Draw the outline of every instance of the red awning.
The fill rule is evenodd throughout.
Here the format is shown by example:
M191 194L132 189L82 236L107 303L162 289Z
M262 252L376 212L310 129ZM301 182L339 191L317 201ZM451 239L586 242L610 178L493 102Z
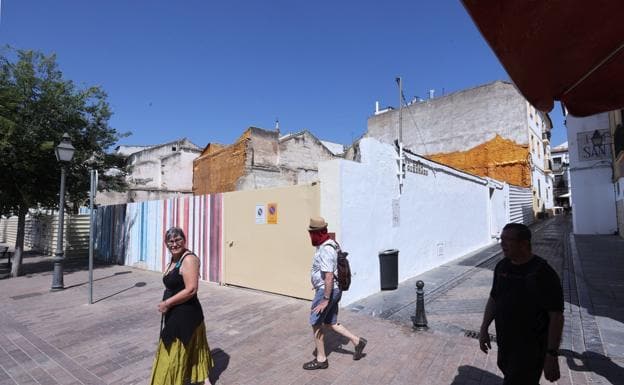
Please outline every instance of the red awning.
M585 116L620 108L624 108L624 0L462 0L466 9L517 87L529 102L542 111L551 111L554 100L562 101L570 113L577 116Z

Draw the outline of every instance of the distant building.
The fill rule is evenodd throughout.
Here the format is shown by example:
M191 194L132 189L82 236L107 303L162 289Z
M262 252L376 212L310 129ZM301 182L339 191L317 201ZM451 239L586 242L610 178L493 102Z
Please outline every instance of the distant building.
M552 123L548 114L535 110L510 82L498 81L428 100L415 99L401 110L388 108L382 111L377 110L368 120L367 137L373 137L387 143L395 143L398 137L399 119L400 114L404 147L433 160L476 175L501 180L513 185L532 188L534 212L546 211L553 207L553 180L551 168L550 141Z
M280 136L279 130L271 131L250 126L234 144L227 146L212 143L207 145L201 154L193 163L193 192L197 195L214 193L294 185L318 181L318 162L343 156L344 149L342 145L330 142L321 141L306 130L297 133Z
M192 195L192 179L193 161L201 152L201 148L184 138L178 140L158 145L146 146L120 146L116 148L115 153L126 157L129 168L127 179L129 187L127 191L122 193L103 191L96 194L96 203L103 205L153 200L159 200L182 195ZM113 169L108 172L115 172Z
M569 162L568 143L567 141L551 149L552 164L552 168L554 179L554 197L555 205L569 211L571 199Z

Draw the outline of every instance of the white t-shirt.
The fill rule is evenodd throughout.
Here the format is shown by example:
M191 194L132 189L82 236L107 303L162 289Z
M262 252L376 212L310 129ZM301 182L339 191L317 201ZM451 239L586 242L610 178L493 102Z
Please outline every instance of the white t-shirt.
M336 249L328 245L330 244L337 246L333 240L329 239L319 246L316 247L311 270L311 283L315 289L324 288L324 281L322 272L331 272L335 275L337 272L337 254ZM338 287L337 281L334 277L334 288Z

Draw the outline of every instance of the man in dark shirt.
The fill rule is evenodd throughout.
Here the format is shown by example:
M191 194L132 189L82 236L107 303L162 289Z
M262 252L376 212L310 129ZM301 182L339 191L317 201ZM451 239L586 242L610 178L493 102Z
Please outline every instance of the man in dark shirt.
M510 223L505 226L501 235L501 245L505 258L496 265L492 287L485 311L479 339L481 350L486 353L491 349L488 327L494 319L498 349L497 363L504 376L504 385L538 385L543 370L546 379L554 383L559 377L558 350L563 327L563 292L559 277L546 261L532 253L530 228L522 224Z

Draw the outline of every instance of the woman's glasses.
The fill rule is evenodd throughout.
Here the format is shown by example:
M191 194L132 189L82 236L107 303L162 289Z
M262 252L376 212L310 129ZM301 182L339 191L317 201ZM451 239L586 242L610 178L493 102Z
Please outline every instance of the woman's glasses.
M185 241L184 240L183 238L176 238L174 239L170 239L166 241L167 246L168 245L181 244Z

